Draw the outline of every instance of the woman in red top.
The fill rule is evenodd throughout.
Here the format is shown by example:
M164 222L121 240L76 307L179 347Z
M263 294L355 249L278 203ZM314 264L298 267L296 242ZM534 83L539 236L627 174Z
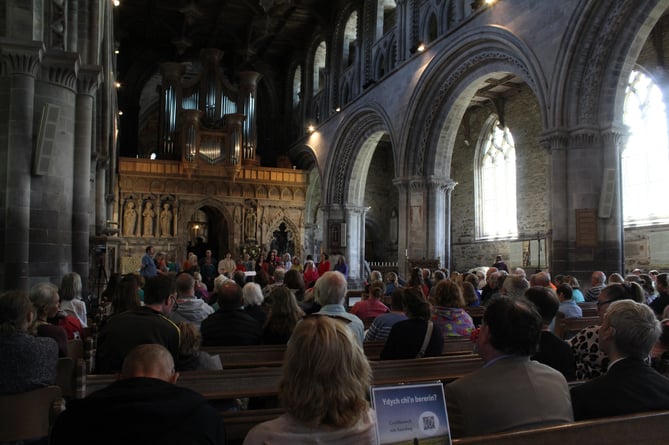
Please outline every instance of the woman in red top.
M318 268L318 272L319 276L321 276L326 272L330 271L331 269L331 265L329 261L329 255L323 252L322 257L322 261L319 263Z

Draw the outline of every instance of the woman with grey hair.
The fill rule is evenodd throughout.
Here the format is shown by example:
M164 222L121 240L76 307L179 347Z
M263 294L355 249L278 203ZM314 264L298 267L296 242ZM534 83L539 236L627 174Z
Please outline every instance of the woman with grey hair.
M66 330L62 327L49 323L47 319L53 319L58 313L60 309L60 299L57 286L48 282L43 282L33 286L30 291L30 301L32 302L35 313L35 317L32 327L34 333L39 337L48 337L54 339L58 345L59 353L60 357L68 357L67 335Z
M259 322L261 326L265 324L267 317L266 313L262 307L264 300L263 292L259 284L251 282L244 285L242 289L242 294L244 307L244 311Z

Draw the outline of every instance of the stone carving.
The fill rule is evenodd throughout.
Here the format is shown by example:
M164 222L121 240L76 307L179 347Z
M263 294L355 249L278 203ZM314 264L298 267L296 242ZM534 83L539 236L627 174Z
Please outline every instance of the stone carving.
M245 225L245 238L249 240L255 240L256 238L257 222L256 211L254 207L249 207L246 212Z
M163 204L163 209L160 214L160 223L161 237L171 237L172 235L171 226L173 214L168 203Z
M154 222L155 212L153 209L153 203L150 201L146 201L145 208L142 214L143 216L143 237L150 237L154 236L154 231L153 226Z
M138 214L136 209L134 201L130 200L126 203L124 212L123 221L123 236L135 236L135 228Z

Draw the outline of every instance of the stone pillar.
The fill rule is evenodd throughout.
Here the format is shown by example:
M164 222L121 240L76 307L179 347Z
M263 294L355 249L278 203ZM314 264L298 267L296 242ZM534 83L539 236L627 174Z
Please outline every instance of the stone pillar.
M48 151L46 144L42 150L43 156L51 154L48 171L42 171L39 176L33 176L31 183L31 195L36 198L31 200L31 249L30 268L30 278L37 280L49 279L58 283L62 275L72 271L73 221L73 203L75 142L76 102L77 80L79 68L79 54L52 50L46 53L43 60L41 76L36 85L35 104L36 110L42 110L46 105L59 109L58 118L54 123L56 127L56 134ZM32 236L40 232L41 236Z
M85 288L88 281L89 244L92 206L90 198L92 141L94 96L101 79L101 67L94 65L85 65L80 69L77 81L77 87L75 131L75 139L73 179L72 234L72 269L81 276Z
M366 208L359 206L345 206L344 211L346 227L346 232L345 236L346 242L345 252L348 268L348 281L356 287L362 286L363 280L363 267L365 240L365 218Z
M427 245L426 258L440 259L440 265L450 270L451 258L450 252L451 238L451 193L457 183L450 178L433 177L427 178L427 210L426 241Z
M570 187L573 181L568 181L566 173L569 169L567 145L568 147L569 138L565 131L557 130L542 135L540 143L543 147L550 151L551 161L551 189L550 194L551 216L550 258L549 271L554 272L566 273L570 270L569 249L573 247L574 233L574 218L575 214L570 197L571 192Z
M603 144L604 155L603 169L611 171L615 181L612 189L613 195L611 201L611 214L600 211L598 217L603 220L604 226L602 243L605 250L602 255L607 261L608 270L614 270L624 273L625 258L624 253L624 225L622 195L622 178L621 153L627 138L627 131L621 128L611 128L603 130L601 135ZM601 201L606 201L609 191L602 188L600 192L600 208L607 205Z
M397 178L393 180L393 184L397 187L399 196L398 203L398 243L397 241L398 251L397 255L398 261L398 270L402 276L406 277L408 269L408 265L407 261L409 254L409 237L410 215L408 202L410 202L409 195L409 181L405 178Z
M243 155L243 162L250 164L258 164L255 158L257 145L257 119L256 104L257 84L262 76L260 73L249 71L239 72L239 81L240 79L239 92L240 96L239 100L242 105L242 112L246 117L243 127L243 145L242 149Z
M106 177L108 161L107 157L99 156L96 163L95 197L95 221L96 235L101 235L105 229L107 217L106 192ZM140 212L140 208L138 208L138 212ZM139 219L137 224L139 225Z
M5 165L0 166L4 171L0 176L6 179L2 200L5 204L1 227L3 246L0 257L4 266L0 278L0 289L21 289L25 290L29 289L28 274L30 230L31 161L33 148L35 79L39 70L44 51L43 45L37 42L19 43L0 40L0 56L9 82L8 95L9 101L7 121L12 123L8 126L6 147L0 146L0 150L7 152L2 154L6 161Z
M66 32L67 39L66 50L70 52L78 52L78 47L79 7L79 0L68 0Z

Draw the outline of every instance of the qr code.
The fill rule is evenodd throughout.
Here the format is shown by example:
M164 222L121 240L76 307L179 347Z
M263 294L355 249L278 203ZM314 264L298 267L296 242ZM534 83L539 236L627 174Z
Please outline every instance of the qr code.
M434 416L424 416L423 418L422 416L423 426L422 430L432 430L436 429L436 425Z

